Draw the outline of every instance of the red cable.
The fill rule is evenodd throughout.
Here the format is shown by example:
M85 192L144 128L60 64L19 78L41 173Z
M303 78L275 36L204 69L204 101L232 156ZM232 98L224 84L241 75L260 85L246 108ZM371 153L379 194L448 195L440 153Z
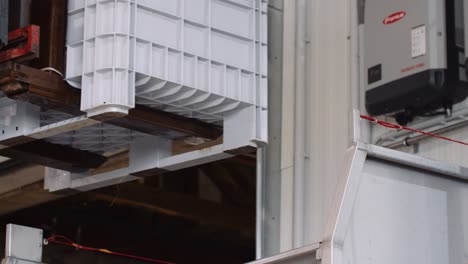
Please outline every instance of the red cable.
M127 254L123 253L115 252L105 249L101 248L97 248L80 245L76 243L70 239L64 236L60 235L53 235L47 239L48 242L73 247L81 250L98 252L112 255L124 257L133 259L138 260L150 262L162 264L176 264L174 263L144 257Z
M402 126L390 123L368 116L364 115L360 115L361 118L391 129L402 130L404 130L412 132L417 133L431 137L440 139L468 146L468 143L466 142L461 141L453 139L439 135L424 131L404 126Z

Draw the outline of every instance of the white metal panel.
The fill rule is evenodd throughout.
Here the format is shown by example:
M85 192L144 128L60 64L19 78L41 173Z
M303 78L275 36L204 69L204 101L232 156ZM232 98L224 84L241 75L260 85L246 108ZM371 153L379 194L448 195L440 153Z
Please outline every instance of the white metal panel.
M327 219L332 200L336 190L337 181L344 159L345 153L349 146L351 135L350 126L352 114L352 84L351 71L352 67L351 48L351 38L356 37L351 35L352 22L351 11L351 6L354 1L342 0L334 0L330 1L307 1L310 5L308 12L308 33L310 37L310 43L307 47L307 58L306 65L310 65L307 72L306 101L306 107L304 111L304 121L306 125L305 137L302 141L306 147L303 158L305 166L304 202L304 225L300 228L304 234L303 245L320 242Z
M280 122L282 127L280 132L271 132L281 136L279 146L275 146L271 151L281 151L278 158L275 153L271 153L267 163L271 168L264 177L264 197L268 197L267 206L263 207L265 233L263 234L265 243L262 247L270 249L264 256L271 255L273 249L277 249L277 253L320 242L330 209L333 196L336 190L337 179L352 137L351 125L353 104L359 104L359 96L352 96L352 90L357 88L358 78L352 76L353 65L357 63L357 52L352 52L353 48L357 50L357 22L351 14L354 1L340 0L314 1L283 1L283 27L275 29L276 24L270 23L270 32L284 31L283 52L282 97L281 108L277 106L270 114L271 118L281 118ZM279 158L281 162L273 164ZM277 216L280 212L279 225Z
M364 153L368 156L365 160L354 160L351 167L361 167L362 169L352 170L339 181L345 183L339 188L323 243L323 264L358 263L370 262L375 263L466 263L468 254L468 212L467 207L468 199L468 169L454 165L365 144L358 144L355 154Z
M313 250L299 249L262 260L255 263L282 263L286 264L313 263L319 258L322 264L403 263L445 263L450 264L467 263L468 256L468 168L367 144L359 143L346 153L346 162L342 164L343 172L339 177L337 191L332 203L326 229L316 255L310 254ZM306 252L310 253L304 258Z
M468 244L467 226L463 224L468 222L468 185L438 177L439 175L410 169L379 161L368 161L365 167L351 218L350 226L343 250L343 261L336 263L362 263L370 259L376 263L388 264L393 263L445 263L449 264L464 263L468 260L466 248Z
M292 152L288 157L291 161L288 165L285 165L281 151L286 140L291 141L290 146L292 150L292 140L294 139L282 131L282 129L293 129L294 119L293 115L285 116L281 114L282 108L282 101L289 97L281 88L285 86L294 87L294 79L285 85L282 82L283 69L287 68L294 73L294 31L289 31L287 36L285 36L292 45L290 49L293 53L283 57L283 22L287 15L284 15L283 0L270 1L268 13L269 17L268 37L269 47L269 93L268 98L270 106L268 120L268 146L258 154L258 159L261 163L257 172L258 192L257 221L259 221L257 231L257 258L260 258L277 254L280 249L280 243L284 243L287 239L280 235L280 224L286 221L281 220L281 192L285 189L280 187L286 185L282 182L287 178L283 176L286 169L292 175ZM289 16L289 19L294 25L295 21L293 16ZM288 89L288 94L294 94L294 89ZM289 204L283 208L292 208L292 203ZM283 67L283 62L288 63L286 61L292 62ZM287 4L294 4L296 1L291 1ZM285 122L289 122L290 126L285 126Z
M39 229L16 225L12 224L7 224L6 238L5 257L10 258L15 258L21 260L29 261L35 263L39 263L42 261L43 231Z
M30 132L39 126L39 121L40 109L36 106L28 103L22 102L17 103L11 99L5 98L0 99L0 140L4 140L10 138L14 136L19 136Z

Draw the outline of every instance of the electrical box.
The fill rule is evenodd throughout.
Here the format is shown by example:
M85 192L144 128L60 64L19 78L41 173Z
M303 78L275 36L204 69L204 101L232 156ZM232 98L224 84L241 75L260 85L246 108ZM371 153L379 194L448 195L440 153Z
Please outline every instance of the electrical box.
M12 224L8 224L6 233L5 254L5 259L2 260L1 264L42 264L43 237L43 231L39 229L16 225Z
M366 0L364 7L364 59L366 80L366 108L370 115L397 114L397 122L404 123L410 121L413 116L431 114L438 109L443 108L450 111L452 105L466 98L468 89L465 70L465 54L463 0L414 0L410 1L402 0Z

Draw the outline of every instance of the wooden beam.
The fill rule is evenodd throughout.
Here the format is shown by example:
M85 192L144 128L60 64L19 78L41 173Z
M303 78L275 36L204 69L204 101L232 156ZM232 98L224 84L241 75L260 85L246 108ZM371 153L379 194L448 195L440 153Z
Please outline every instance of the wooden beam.
M44 189L44 185L43 181L45 173L45 168L42 166L34 165L32 166L23 166L13 170L9 170L7 174L0 176L0 215L4 215L26 208L61 198L62 196L55 193L51 193Z
M124 168L129 166L129 151L124 151L122 152L121 152L111 156L107 156L107 161L98 167L89 171L89 175L95 175L115 170Z
M37 165L26 165L24 166L20 166L10 170L5 171L7 172L0 171L0 195L6 194L15 190L20 189L24 186L35 183L43 181L45 173L45 167Z
M254 210L247 210L243 208L224 205L209 201L200 200L195 197L177 193L166 192L140 184L132 183L119 185L117 193L106 191L96 193L96 199L114 203L115 204L145 209L172 216L185 218L220 227L244 231L253 235L255 227L254 220L255 222Z
M31 24L38 25L41 29L40 56L38 59L31 62L32 67L41 69L42 68L51 67L61 72L64 72L65 66L64 67L65 59L65 46L67 11L67 1L59 0L43 0L39 1L32 1L31 4ZM51 72L50 74L56 74Z
M107 123L126 128L150 134L161 135L161 130L166 130L175 131L184 134L209 139L215 139L222 135L222 129L218 126L205 123L195 119L188 118L170 113L159 110L137 105L136 107L130 110L128 115L123 117L110 120Z
M41 140L36 140L27 143L15 145L4 149L0 149L0 156L11 158L42 165L63 170L72 171L81 171L84 169L97 168L106 161L106 157L93 153L75 149L70 147L54 144Z
M4 92L10 98L29 102L42 107L54 109L73 114L84 114L79 111L80 102L80 90L70 87L59 77L46 72L23 65L10 63L6 63L0 66L0 91ZM178 132L184 135L189 135L209 139L217 139L222 133L222 129L218 126L202 122L198 120L185 117L162 111L141 106L135 108L130 110L127 116L103 121L110 124L154 135L161 135L161 131L165 131L169 130ZM13 83L19 83L22 85L10 85Z
M186 143L183 139L179 140L174 140L172 143L172 155L176 155L185 153L189 152L203 149L217 145L219 145L223 143L223 137L220 137L214 140L205 142L198 145L190 145Z
M20 64L16 64L9 62L0 65L0 91L12 99L29 102L33 104L38 105L45 109L54 109L59 111L76 115L84 114L79 110L80 100L80 91L71 87L65 85L64 81L60 76L52 74ZM10 85L12 84L20 84L18 85Z
M43 189L43 181L35 183L29 185L23 186L19 189L6 194L0 195L0 215L8 214L16 211L34 206L58 199L64 196L49 192Z

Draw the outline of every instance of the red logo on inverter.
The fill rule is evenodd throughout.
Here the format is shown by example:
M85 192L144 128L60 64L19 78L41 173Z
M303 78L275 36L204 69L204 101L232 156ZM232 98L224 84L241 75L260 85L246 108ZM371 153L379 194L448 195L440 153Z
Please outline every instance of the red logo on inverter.
M407 13L403 11L395 13L394 13L388 16L383 20L383 24L387 25L392 24L396 22L397 22L405 17Z

